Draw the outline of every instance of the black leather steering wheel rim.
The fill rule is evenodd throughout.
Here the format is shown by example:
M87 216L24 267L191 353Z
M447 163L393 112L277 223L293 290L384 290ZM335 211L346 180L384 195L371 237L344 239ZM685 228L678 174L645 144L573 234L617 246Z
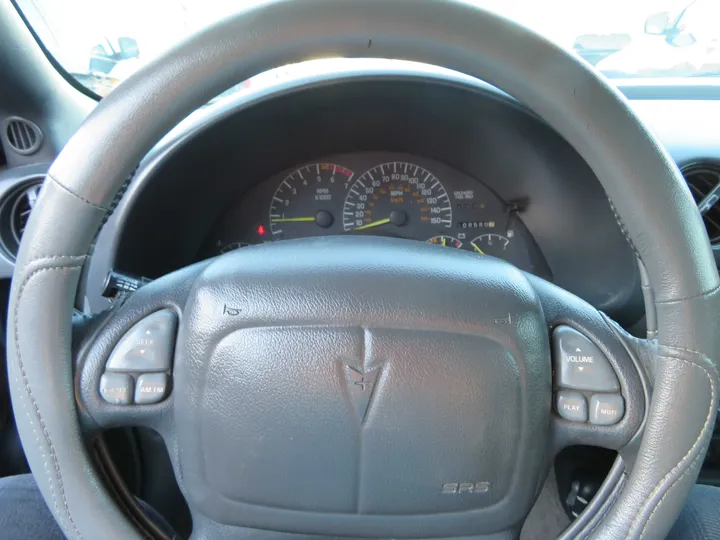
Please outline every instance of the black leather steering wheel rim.
M591 531L596 538L659 537L671 527L694 480L708 444L717 406L717 372L714 362L720 344L714 326L717 319L719 279L703 223L680 174L668 155L628 108L623 98L586 65L538 36L502 18L465 3L424 0L297 0L273 2L234 16L183 43L136 74L100 103L55 161L24 236L13 280L9 314L9 373L14 410L25 451L44 498L67 535L80 538L102 531L105 538L132 538L138 534L112 502L92 468L77 420L76 383L73 374L71 343L72 305L82 268L91 255L94 238L139 160L180 119L231 85L269 68L319 55L401 58L426 62L468 73L498 86L526 104L571 143L593 169L605 189L631 245L646 267L654 292L659 330L652 360L653 396L637 458L612 510Z

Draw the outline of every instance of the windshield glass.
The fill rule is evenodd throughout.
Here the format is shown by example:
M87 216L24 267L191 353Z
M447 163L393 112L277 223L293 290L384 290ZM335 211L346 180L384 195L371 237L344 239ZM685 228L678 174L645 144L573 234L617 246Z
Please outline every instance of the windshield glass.
M720 75L720 0L472 0L477 4L515 20L540 33L586 60L609 78L702 78L702 84L716 84L712 78ZM191 34L257 1L252 0L50 0L17 0L18 5L44 45L65 70L98 95L104 96L146 62ZM275 71L272 79L304 73L300 66ZM239 88L251 86L254 79ZM305 69L315 69L312 62Z

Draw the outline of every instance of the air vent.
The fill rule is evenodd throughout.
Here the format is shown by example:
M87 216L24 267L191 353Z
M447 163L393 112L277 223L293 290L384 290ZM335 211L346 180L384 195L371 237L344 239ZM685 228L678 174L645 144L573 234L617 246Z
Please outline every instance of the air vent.
M5 132L6 139L11 149L17 153L23 155L30 155L38 151L42 143L42 133L39 127L31 121L17 117L12 117L7 120Z
M720 197L720 163L701 163L684 167L682 172L701 213L712 244L720 242Z
M37 201L44 177L34 177L19 185L5 196L0 207L0 239L5 252L12 258L16 256L24 232L27 226L30 214Z
M26 227L31 212L34 207L39 195L42 184L34 184L24 189L17 197L11 209L10 217L11 217L10 225L12 235L19 245Z

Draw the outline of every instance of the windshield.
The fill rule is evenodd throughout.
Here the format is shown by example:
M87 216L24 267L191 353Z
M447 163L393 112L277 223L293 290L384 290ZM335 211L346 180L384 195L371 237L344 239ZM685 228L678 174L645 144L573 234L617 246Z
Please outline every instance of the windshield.
M540 33L586 60L609 78L702 78L702 84L716 84L712 78L720 75L720 0L472 0L477 4L510 18ZM49 52L66 71L98 95L104 96L145 63L191 34L257 1L252 0L51 0L17 0L17 4ZM304 71L299 66L274 71L273 79ZM251 86L255 78L240 87ZM306 69L314 69L311 62Z

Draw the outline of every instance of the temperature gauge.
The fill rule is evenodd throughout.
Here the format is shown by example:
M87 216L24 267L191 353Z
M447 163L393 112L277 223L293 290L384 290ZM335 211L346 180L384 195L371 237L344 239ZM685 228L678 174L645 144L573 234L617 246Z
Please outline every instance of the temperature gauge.
M462 242L456 238L451 236L443 235L439 235L431 238L426 241L427 243L437 245L454 248L461 248Z

